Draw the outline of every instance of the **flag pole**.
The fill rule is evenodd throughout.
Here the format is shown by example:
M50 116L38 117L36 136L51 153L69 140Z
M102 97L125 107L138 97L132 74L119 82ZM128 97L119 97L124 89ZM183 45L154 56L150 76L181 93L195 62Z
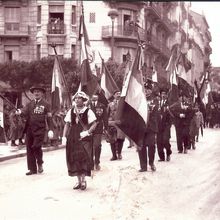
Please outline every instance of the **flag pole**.
M14 104L9 100L1 94L0 93L0 97L8 103L13 109L18 110Z

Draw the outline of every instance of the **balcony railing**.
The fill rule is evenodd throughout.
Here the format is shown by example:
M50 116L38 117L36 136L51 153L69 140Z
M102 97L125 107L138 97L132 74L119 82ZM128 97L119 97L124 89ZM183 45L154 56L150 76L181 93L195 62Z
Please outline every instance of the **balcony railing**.
M138 35L134 28L129 26L127 27L123 25L116 25L118 26L114 26L114 38L120 38L136 40L138 39ZM102 29L102 37L105 38L111 38L112 34L112 26L103 26ZM138 31L140 38L140 40L144 40L145 38L145 31L139 29Z
M48 34L65 34L65 23L64 25L63 21L58 21L60 22L49 22L47 26L48 30Z

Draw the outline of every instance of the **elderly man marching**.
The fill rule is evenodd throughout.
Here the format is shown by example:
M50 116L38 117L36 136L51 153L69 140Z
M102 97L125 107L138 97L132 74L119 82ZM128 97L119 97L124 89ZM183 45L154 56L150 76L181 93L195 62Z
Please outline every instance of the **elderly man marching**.
M64 119L65 123L62 140L62 144L66 146L66 157L68 172L69 176L77 176L78 180L76 184L73 188L74 190L78 189L85 190L87 186L86 179L85 181L85 176L91 176L92 164L92 133L96 127L96 117L93 111L85 104L89 99L87 95L81 91L76 93L73 97L73 102L74 100L73 106L67 113Z
M26 135L27 158L27 164L29 172L26 173L26 175L30 175L37 174L37 171L42 174L43 170L43 156L42 145L44 140L47 124L49 128L48 137L51 138L53 137L52 124L52 116L50 107L49 103L44 100L43 97L46 91L42 86L34 86L29 89L35 98L25 106L22 110L18 109L15 114L22 114L26 119L25 131ZM38 165L38 170L36 169Z

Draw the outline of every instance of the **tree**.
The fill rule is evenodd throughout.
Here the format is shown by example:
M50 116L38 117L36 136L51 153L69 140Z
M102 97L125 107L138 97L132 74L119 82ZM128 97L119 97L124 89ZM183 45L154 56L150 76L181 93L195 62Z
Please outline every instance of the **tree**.
M0 76L1 76L0 80L5 82L9 84L13 88L18 91L23 92L27 90L34 84L43 84L50 89L52 78L52 74L54 62L54 57L45 57L41 59L29 62L21 61L14 61L0 64ZM79 68L76 61L69 59L64 58L59 60L60 61L64 74L66 77L69 91L74 92L78 86L79 82Z

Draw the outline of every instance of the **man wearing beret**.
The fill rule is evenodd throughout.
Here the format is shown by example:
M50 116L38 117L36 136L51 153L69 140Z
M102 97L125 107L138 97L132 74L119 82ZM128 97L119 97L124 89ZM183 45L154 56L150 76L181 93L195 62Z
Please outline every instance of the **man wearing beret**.
M27 104L22 110L17 110L17 114L23 115L26 119L25 131L26 135L27 158L27 165L29 171L25 175L31 175L39 173L43 173L43 155L42 146L47 126L49 127L48 135L49 139L53 137L52 124L52 117L50 105L43 98L46 91L43 87L39 86L33 86L30 90L34 97L34 99Z

